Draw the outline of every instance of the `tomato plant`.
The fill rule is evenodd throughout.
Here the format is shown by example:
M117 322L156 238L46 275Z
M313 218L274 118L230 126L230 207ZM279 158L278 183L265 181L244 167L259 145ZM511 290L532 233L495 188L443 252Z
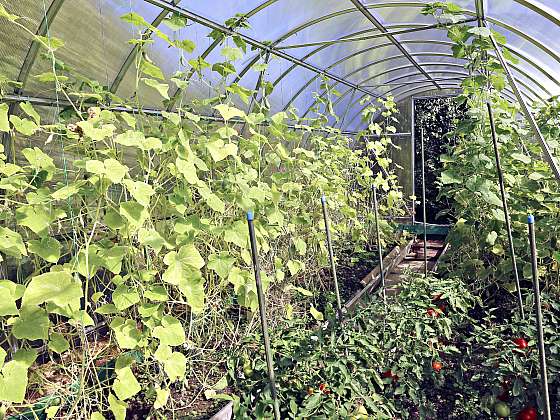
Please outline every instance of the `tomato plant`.
M434 359L453 359L459 355L457 330L465 323L471 322L466 312L478 302L458 279L440 279L413 277L403 287L402 292L386 307L374 300L359 309L341 325L330 320L328 326L318 327L313 323L305 330L299 320L297 325L287 325L285 331L272 337L281 403L286 418L297 418L309 416L325 416L329 418L351 415L362 405L375 418L389 418L395 414L409 413L412 406L426 414L433 413L428 397L421 389L426 386L441 387L443 378L453 378L456 373L441 368L443 362ZM249 381L240 376L240 366L244 356L240 355L229 361L230 373L240 391L240 405L237 413L242 418L252 412L271 413L264 357L259 350L259 379L253 378ZM442 292L448 305L454 309L444 318L419 318L432 303L430 297L435 290ZM319 392L297 392L315 384L319 384ZM432 362L437 363L438 378L431 376ZM256 336L248 345L257 350L260 344ZM330 390L332 394L325 394L323 390Z

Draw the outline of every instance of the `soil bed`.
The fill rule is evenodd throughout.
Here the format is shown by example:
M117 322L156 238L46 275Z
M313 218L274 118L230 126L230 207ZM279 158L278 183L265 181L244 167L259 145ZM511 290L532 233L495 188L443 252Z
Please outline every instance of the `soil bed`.
M376 249L372 247L362 252L356 253L349 251L343 251L338 254L338 263L336 268L340 294L342 302L347 301L363 288L361 280L376 267L379 263ZM326 275L330 276L331 273L329 269Z

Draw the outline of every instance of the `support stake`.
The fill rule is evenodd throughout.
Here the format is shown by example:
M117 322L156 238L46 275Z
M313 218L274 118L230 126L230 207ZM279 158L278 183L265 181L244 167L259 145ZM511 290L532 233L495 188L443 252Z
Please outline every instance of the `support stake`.
M275 376L271 349L266 316L266 304L260 274L260 266L258 257L256 240L254 226L254 216L252 211L248 211L247 217L253 265L254 272L257 290L260 317L268 372L273 402L275 420L281 420L275 380Z
M385 277L383 262L383 254L381 242L379 223L379 215L377 193L377 188L374 184L373 188L374 210L376 230L376 237L378 252L379 264L380 270L380 274L382 293L384 303L386 303Z
M488 101L487 106L495 156L496 167L501 195L503 212L504 212L505 221L508 238L509 247L516 286L518 303L522 319L525 318L520 282L517 265L512 233L511 224L505 189L503 174L501 164L495 124L491 105Z
M529 214L528 219L529 238L531 257L531 262L533 282L534 300L536 308L536 321L537 325L539 357L541 374L542 397L544 400L544 405L545 409L544 418L546 420L551 420L551 413L548 386L546 359L543 330L541 305L540 296L540 290L538 277L537 254L534 223L534 216Z
M428 274L427 244L427 226L426 195L425 170L425 164L424 141L424 130L422 127L421 132L421 156L422 178L422 193L423 221L424 243L424 277L427 278Z
M326 196L322 195L321 199L323 215L325 227L326 237L328 250L332 273L335 289L337 305L337 309L338 319L342 321L342 307L337 278L336 269L330 231L328 220L328 216L326 202Z

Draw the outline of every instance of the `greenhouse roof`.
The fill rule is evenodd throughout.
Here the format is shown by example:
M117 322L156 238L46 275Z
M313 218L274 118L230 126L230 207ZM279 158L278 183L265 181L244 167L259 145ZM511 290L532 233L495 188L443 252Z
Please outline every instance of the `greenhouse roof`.
M468 74L463 60L452 57L452 45L434 17L420 14L427 1L312 0L230 0L226 1L162 0L4 0L3 4L9 12L26 17L24 25L33 32L63 39L66 47L57 52L57 58L86 76L109 86L113 92L124 98L131 97L135 88L136 73L134 67L135 47L126 41L134 37L135 27L119 18L124 14L134 12L171 37L191 40L197 45L191 55L169 47L165 42L155 36L149 48L150 57L164 72L167 79L183 67L184 60L201 56L211 63L220 60L220 44L208 36L213 29L232 33L223 23L238 13L245 15L248 25L235 30L250 47L245 56L236 63L237 73L229 78L252 90L259 82L259 73L251 70L252 65L271 59L265 77L277 86L271 97L273 111L280 111L294 105L302 116L308 115L316 99L311 92L321 92L321 76L326 76L342 94L335 102L335 113L345 116L343 129L355 130L360 128L360 100L364 95L383 96L390 94L401 100L435 91L453 92ZM510 67L527 102L541 101L560 93L560 48L557 41L560 22L560 4L555 0L495 0L489 1L455 0L465 10L464 21L475 27L484 18L488 25L506 35L508 51L520 61ZM34 77L47 71L52 62L39 59L39 48L21 28L4 25L0 37L0 73L23 84L13 95L41 98L55 98L54 89L50 91ZM208 84L220 77L208 71L204 81L193 81L185 95L191 97L205 97L210 95ZM162 23L171 13L188 19L188 26L175 31ZM162 107L157 92L143 92L144 107ZM508 88L502 93L512 100L515 94Z

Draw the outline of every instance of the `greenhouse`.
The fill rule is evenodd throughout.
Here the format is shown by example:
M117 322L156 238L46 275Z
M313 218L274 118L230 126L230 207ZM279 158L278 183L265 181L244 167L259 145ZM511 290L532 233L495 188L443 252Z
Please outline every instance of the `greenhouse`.
M555 0L473 0L437 1L347 0L0 0L0 420L251 419L560 419L560 3Z

